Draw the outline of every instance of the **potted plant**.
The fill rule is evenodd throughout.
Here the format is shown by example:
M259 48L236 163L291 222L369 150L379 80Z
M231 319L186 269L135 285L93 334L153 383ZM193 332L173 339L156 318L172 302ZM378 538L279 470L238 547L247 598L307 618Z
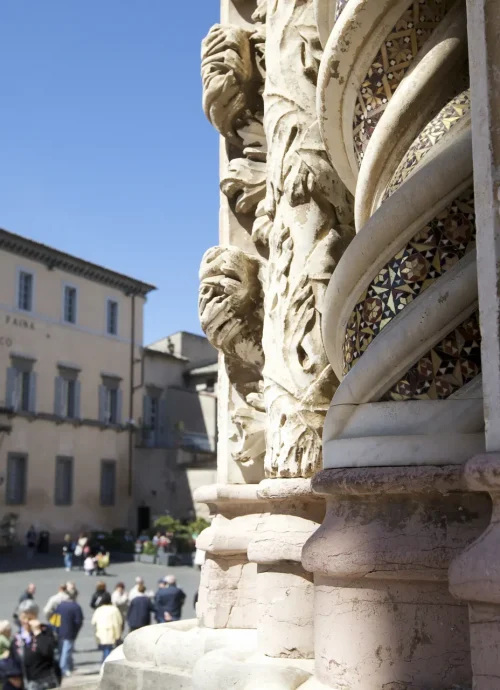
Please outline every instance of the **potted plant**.
M157 547L150 541L144 543L141 555L140 556L140 561L144 563L148 563L153 564L156 562L157 551Z

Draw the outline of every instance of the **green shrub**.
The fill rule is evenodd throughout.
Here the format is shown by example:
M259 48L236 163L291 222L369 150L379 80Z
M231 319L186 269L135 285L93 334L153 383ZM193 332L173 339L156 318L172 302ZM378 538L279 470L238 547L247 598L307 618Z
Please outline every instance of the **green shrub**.
M180 529L181 525L180 521L168 515L165 515L160 517L155 520L154 525L157 529L166 532L170 532L175 533Z
M188 524L192 535L197 536L204 530L210 526L210 523L204 518L201 517Z
M144 555L155 556L157 555L157 547L151 542L145 542L143 548L142 552Z

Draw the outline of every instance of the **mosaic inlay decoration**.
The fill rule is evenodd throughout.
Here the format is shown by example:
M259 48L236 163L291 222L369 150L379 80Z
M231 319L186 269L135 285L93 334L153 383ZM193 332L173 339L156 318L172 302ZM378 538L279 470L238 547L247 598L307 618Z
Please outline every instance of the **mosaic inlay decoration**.
M354 111L353 130L355 153L360 163L371 136L388 103L417 54L453 4L452 0L414 0L395 25L378 52L359 90Z
M470 112L470 92L467 90L458 95L445 106L434 119L429 122L412 144L396 171L384 194L383 202L398 189L404 181L410 177L430 150L450 132L456 123Z
M480 347L481 337L477 312L471 316L422 357L406 374L403 378L391 387L381 399L387 401L416 400L435 400L447 398L473 379L481 372L481 364Z
M349 371L379 332L412 301L475 247L475 218L473 189L469 188L460 195L421 230L406 245L389 263L385 265L360 297L348 321L343 347L344 375Z

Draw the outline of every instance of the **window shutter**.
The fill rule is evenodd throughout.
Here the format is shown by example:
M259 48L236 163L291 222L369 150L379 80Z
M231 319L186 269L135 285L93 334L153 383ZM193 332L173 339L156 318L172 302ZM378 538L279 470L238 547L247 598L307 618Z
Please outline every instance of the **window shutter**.
M106 423L106 408L107 390L105 386L101 385L100 384L98 394L99 392L99 412L98 410L99 418L100 423Z
M81 419L81 408L80 404L81 390L81 382L75 379L74 386L74 394L75 398L74 405L74 415L76 419Z
M63 416L63 406L64 384L64 379L58 375L55 379L54 407L54 414L57 416Z
M6 503L12 505L20 505L25 503L26 497L27 473L27 457L23 456L9 455L8 457L7 474L6 499Z
M122 421L122 402L123 396L122 391L119 387L117 390L116 401L116 423L121 425Z
M37 379L37 375L35 372L31 372L29 378L29 412L34 413L36 412L36 397Z
M167 415L167 401L165 396L161 396L159 400L158 411L158 439L160 447L166 447L168 444Z
M73 460L69 458L66 464L65 481L64 487L66 500L67 504L71 505L73 501Z
M56 458L56 465L55 488L55 504L60 506L63 502L63 491L62 487L63 481L63 465L60 458Z
M6 389L6 406L15 410L18 408L18 403L16 393L17 376L18 374L17 370L13 367L7 368Z

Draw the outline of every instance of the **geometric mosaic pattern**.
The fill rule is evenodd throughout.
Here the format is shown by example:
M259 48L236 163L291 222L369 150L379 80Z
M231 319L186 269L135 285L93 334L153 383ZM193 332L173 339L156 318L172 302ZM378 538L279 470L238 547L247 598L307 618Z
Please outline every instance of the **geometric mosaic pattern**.
M353 130L355 153L360 163L369 140L388 103L417 54L453 4L453 0L414 0L400 18L382 45L360 87L355 106L353 122Z
M397 169L384 194L383 202L398 189L401 185L415 170L430 150L450 132L456 123L470 112L470 93L468 89L454 97L426 126L412 144Z
M380 271L360 297L348 321L343 347L344 376L349 371L379 332L389 323L410 303L475 247L475 217L473 188L468 188L441 211L408 242Z
M472 315L451 333L422 357L406 374L403 378L391 387L381 399L386 401L417 400L429 400L445 399L457 391L481 372L481 363L480 348L481 336L477 312Z

